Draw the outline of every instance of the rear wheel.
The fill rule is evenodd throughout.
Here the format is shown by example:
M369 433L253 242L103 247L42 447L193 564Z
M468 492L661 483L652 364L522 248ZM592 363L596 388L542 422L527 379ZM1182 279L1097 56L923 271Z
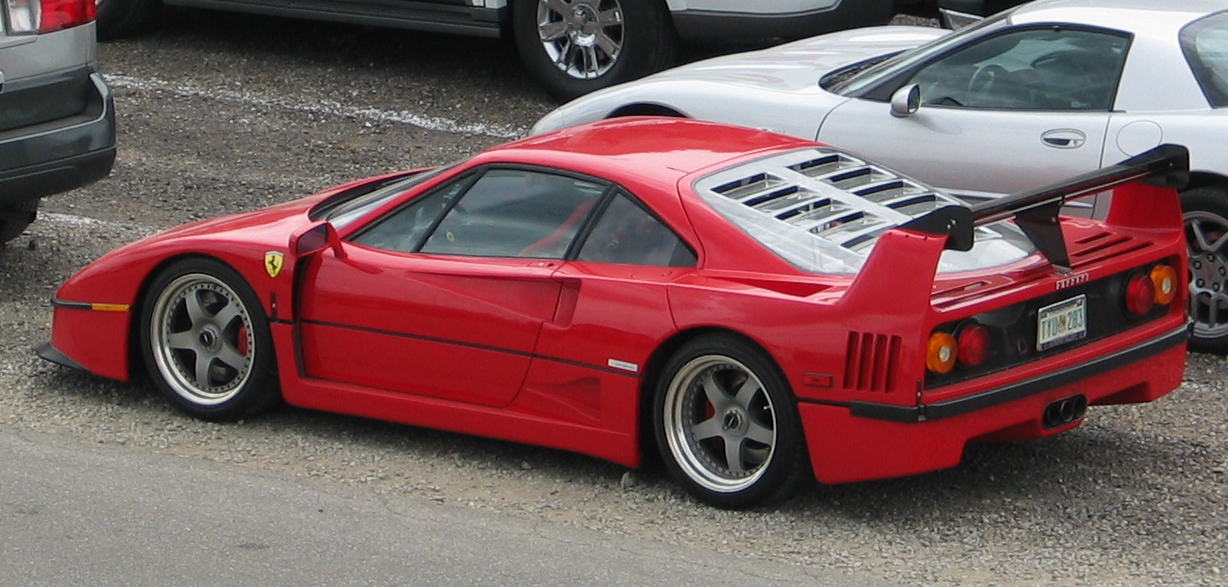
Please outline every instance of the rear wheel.
M0 206L0 244L6 243L20 235L34 220L36 216L39 200L33 199L2 206Z
M790 389L771 359L758 348L734 336L709 336L686 343L669 361L657 386L653 420L659 449L671 473L697 498L716 507L738 509L762 505L791 495L804 477L807 459L799 418Z
M1228 191L1218 187L1209 186L1192 189L1180 194L1189 251L1190 297L1190 314L1193 321L1193 334L1189 344L1191 350L1201 352L1228 353Z
M663 0L518 0L513 3L513 34L525 67L556 97L565 100L624 81L637 78L672 65L678 54L677 36Z
M149 374L160 391L179 409L201 419L217 421L233 420L257 414L274 406L279 400L271 337L266 317L256 296L238 273L216 260L193 259L174 264L155 278L143 303L140 331L141 349Z

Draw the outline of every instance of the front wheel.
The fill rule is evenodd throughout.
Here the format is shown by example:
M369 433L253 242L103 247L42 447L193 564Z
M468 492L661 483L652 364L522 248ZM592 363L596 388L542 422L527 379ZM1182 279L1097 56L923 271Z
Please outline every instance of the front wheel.
M513 3L513 35L525 67L557 98L567 100L601 88L632 79L666 68L676 61L678 50L678 39L663 0L518 0Z
M807 458L802 431L792 393L772 360L758 348L733 336L709 336L688 342L670 359L657 386L653 418L658 446L668 468L692 495L715 507L735 509L760 506L793 494L805 475Z
M240 275L228 266L214 260L192 259L176 263L161 273L153 282L142 306L140 337L142 353L151 379L174 406L193 416L210 421L223 421L243 418L269 409L279 401L272 344L268 323L258 299Z
M1191 189L1180 194L1189 253L1190 295L1190 313L1193 324L1193 332L1189 344L1190 349L1199 352L1228 353L1228 191L1218 187L1209 186Z

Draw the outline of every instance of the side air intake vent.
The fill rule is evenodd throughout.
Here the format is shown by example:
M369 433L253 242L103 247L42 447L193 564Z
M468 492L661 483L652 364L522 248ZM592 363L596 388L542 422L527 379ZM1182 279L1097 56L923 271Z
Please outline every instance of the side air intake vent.
M901 342L901 337L870 333L850 332L847 345L846 364L843 383L844 388L875 392L887 392L894 388L896 370L898 365Z

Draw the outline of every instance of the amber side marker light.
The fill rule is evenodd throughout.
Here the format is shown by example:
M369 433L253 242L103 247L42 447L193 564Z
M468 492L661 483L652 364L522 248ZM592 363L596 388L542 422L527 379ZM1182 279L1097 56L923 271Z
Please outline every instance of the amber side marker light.
M928 338L926 356L926 366L930 371L941 374L949 373L955 365L958 355L958 346L954 336L944 332L935 332Z
M1155 303L1161 305L1168 305L1172 303L1177 296L1179 284L1176 270L1171 266L1164 264L1157 264L1150 272L1149 277L1153 284L1155 290L1154 299Z

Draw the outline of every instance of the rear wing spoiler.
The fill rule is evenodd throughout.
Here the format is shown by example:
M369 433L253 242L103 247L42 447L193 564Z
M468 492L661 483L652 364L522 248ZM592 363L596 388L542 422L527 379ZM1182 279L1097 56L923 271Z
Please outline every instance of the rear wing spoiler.
M1070 263L1058 218L1060 208L1066 201L1099 193L1130 182L1136 182L1164 188L1181 189L1189 182L1189 151L1184 146L1165 144L1114 165L1076 176L1070 179L966 207L952 206L941 208L902 225L902 229L926 234L947 236L945 249L969 251L974 243L975 227L1013 217L1016 223L1053 265L1069 270Z

